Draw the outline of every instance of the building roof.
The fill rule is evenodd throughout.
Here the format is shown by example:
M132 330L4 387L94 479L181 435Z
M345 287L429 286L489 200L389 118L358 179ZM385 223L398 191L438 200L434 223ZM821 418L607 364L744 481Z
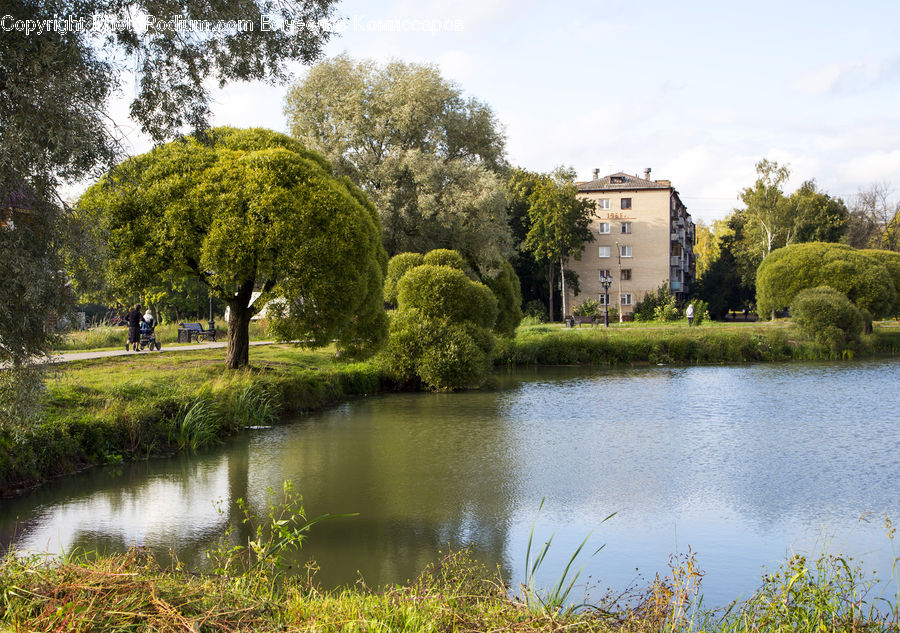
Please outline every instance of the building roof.
M579 192L618 190L668 189L673 189L670 181L666 180L650 180L627 174L623 172L619 172L601 178L588 181L575 182Z

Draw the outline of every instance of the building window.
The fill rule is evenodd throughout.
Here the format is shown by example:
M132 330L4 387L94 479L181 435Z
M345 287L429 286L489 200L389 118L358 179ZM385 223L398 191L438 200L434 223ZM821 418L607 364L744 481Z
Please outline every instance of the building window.
M598 255L601 258L609 258L610 256L610 252L611 248L608 246L600 246L598 250L599 250Z
M620 256L623 257L632 257L632 247L630 246L621 245L620 248Z
M601 198L596 201L596 209L610 209L610 200L607 198Z
M599 305L604 306L606 305L606 294L601 293L599 296Z
M611 277L610 270L608 269L599 269L598 280L602 280L607 277Z
M610 234L611 230L610 231L611 223L607 222L599 222L598 234Z
M622 198L621 201L621 209L631 209L632 207L632 199L630 198Z
M630 269L621 269L621 280L624 281L630 281L632 278L632 270Z
M621 233L626 234L631 234L632 232L632 222L622 222L621 225Z
M632 293L625 293L620 295L620 303L624 306L628 306L632 305Z

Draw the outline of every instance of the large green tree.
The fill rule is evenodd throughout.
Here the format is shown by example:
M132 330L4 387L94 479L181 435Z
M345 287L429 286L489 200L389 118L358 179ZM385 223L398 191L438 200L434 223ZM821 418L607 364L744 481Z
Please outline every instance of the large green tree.
M800 291L826 285L845 294L859 308L867 310L877 318L892 314L897 297L891 274L880 261L843 244L812 242L793 245L775 250L762 262L757 273L757 307L761 318L779 309L789 306Z
M106 113L109 97L120 87L134 94L130 110L136 124L158 142L186 128L205 128L209 87L235 80L284 79L289 62L316 60L329 36L327 22L335 0L238 0L233 2L186 0L175 3L164 0L7 0L0 11L10 28L0 38L0 225L13 213L15 230L0 230L0 250L3 254L6 278L0 288L0 363L21 368L49 352L52 334L44 325L48 315L64 313L71 305L72 293L67 292L58 251L69 242L79 249L79 239L68 234L73 223L57 192L60 185L104 172L122 155L121 133ZM142 19L152 15L162 23L172 17L215 21L236 19L249 20L259 26L264 14L275 24L287 18L309 26L303 29L246 30L141 28ZM94 16L116 18L115 28L49 28L39 34L15 27L19 24L58 18L91 27ZM8 403L32 390L0 388L0 400ZM10 372L3 373L4 378L17 382Z
M459 87L443 78L435 66L392 62L385 65L339 56L314 66L300 83L291 88L286 99L285 111L292 134L333 162L337 174L346 175L371 196L381 216L384 245L391 256L404 252L426 252L441 248L458 250L470 263L491 264L512 254L512 240L507 222L502 177L504 166L504 137L491 109L477 99L465 99Z
M756 164L757 178L753 186L745 188L739 196L747 208L743 211L747 223L746 230L752 251L761 259L776 248L790 244L796 235L790 205L786 204L782 187L790 175L789 166L781 166L777 162L764 159Z
M137 292L174 274L199 280L229 305L227 366L238 367L248 364L248 328L251 317L266 303L276 334L311 345L323 345L335 338L344 346L375 344L385 335L386 325L382 304L382 284L387 261L381 242L377 211L348 179L333 176L329 162L288 136L260 129L215 128L200 138L188 137L124 162L86 192L78 206L93 218L107 249L109 285L123 292ZM254 290L263 294L250 306Z
M553 290L556 268L558 265L561 275L565 275L565 260L570 257L580 258L585 243L594 239L589 227L595 211L595 202L577 197L577 188L574 182L575 172L570 168L559 167L551 174L540 175L530 186L530 192L527 198L527 224L528 228L523 247L547 267L548 298L551 320L553 316Z

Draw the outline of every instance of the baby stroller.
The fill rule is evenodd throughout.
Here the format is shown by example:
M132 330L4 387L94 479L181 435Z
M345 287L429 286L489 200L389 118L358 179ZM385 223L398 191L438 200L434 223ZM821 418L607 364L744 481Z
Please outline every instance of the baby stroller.
M147 346L151 352L155 348L158 352L161 348L161 343L155 338L155 326L152 314L148 311L144 316L141 326L139 345L139 349L142 350Z

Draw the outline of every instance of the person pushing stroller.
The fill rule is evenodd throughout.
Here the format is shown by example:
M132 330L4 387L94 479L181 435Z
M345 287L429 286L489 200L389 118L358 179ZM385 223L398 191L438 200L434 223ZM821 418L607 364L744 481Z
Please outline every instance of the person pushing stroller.
M127 313L126 318L128 329L128 340L125 347L127 352L130 346L132 351L137 351L140 340L140 331L143 320L140 304L136 304L132 310Z
M158 352L161 347L160 343L156 340L155 333L155 324L153 316L149 308L143 317L140 328L140 345L139 349L143 350L145 346L149 347L151 351L155 348Z

